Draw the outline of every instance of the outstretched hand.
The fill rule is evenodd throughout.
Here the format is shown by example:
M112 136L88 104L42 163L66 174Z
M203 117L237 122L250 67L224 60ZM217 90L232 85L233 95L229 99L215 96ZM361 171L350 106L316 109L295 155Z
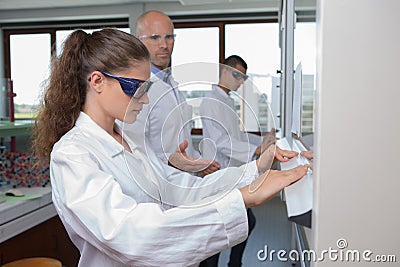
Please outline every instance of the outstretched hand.
M293 151L289 150L285 150L281 149L277 146L275 146L276 150L275 151L275 159L281 162L286 162L290 159L294 157L298 156L298 152Z
M310 168L313 169L313 162L314 154L312 150L308 150L310 151L305 151L301 152L301 156L302 156L306 158L310 161Z
M178 147L175 152L171 154L168 161L169 165L181 170L189 172L199 172L203 176L210 174L220 169L220 166L218 162L211 160L205 160L205 159L189 157L186 152L186 148L188 147L188 143L185 139Z
M240 189L246 208L254 206L260 205L267 201L277 194L280 190L302 178L307 173L308 165L300 165L290 170L280 171L272 170L262 175L252 182L251 184Z
M286 162L290 159L298 155L298 152L287 150L280 149L277 145L271 145L266 149L264 151L257 160L257 164L259 172L264 172L269 169L278 161L282 162Z

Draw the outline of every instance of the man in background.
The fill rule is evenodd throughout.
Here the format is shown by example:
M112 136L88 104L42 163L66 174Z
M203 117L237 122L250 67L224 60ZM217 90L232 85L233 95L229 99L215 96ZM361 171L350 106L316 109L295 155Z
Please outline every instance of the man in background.
M212 90L206 94L200 105L200 114L202 119L203 131L203 139L212 141L207 141L203 142L203 157L207 159L212 158L219 162L222 168L233 166L239 166L259 156L263 151L267 147L275 142L275 131L270 132L265 138L259 136L241 131L239 119L234 104L234 100L230 97L229 93L238 89L248 77L246 74L247 70L247 63L240 56L232 55L224 60L224 65L220 66L219 80L218 84L212 85ZM247 238L244 242L232 247L229 260L228 266L241 266L243 253L247 242ZM218 266L219 253L201 263L200 267L205 267ZM247 209L249 229L249 235L255 226L256 220L252 210Z
M149 104L144 106L135 123L130 125L124 125L124 131L129 135L145 134L145 144L150 146L155 152L158 158L164 162L182 170L191 172L200 176L203 176L219 169L219 164L211 160L202 160L198 151L194 149L191 134L192 107L186 101L184 96L178 89L178 85L171 75L170 63L175 41L174 26L170 18L160 11L152 10L144 13L137 19L136 26L136 35L145 45L150 52L152 80L155 80L150 91L148 92ZM185 160L179 156L184 156Z

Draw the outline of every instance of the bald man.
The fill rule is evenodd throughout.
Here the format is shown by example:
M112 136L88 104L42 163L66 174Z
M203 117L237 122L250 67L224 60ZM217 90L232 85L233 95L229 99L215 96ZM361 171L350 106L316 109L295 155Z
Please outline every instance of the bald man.
M174 26L170 18L162 12L152 10L141 15L136 22L136 35L146 46L150 53L151 61L151 73L170 86L161 88L157 86L149 91L149 106L151 112L141 112L135 124L139 121L146 120L145 124L148 138L152 146L164 162L169 154L164 151L172 153L177 144L176 139L180 135L179 141L188 140L189 145L187 149L187 154L191 157L199 158L199 154L191 146L192 142L191 135L191 123L186 123L191 120L192 114L192 107L187 104L184 97L178 89L177 83L173 79L170 72L171 55L173 51L175 38L174 30ZM232 248L229 265L231 266L240 266L242 256L246 243L244 242ZM218 254L200 263L200 266L213 267L218 266ZM254 216L249 219L249 229L254 228ZM165 141L171 144L169 148ZM212 171L217 170L216 166Z
M178 84L172 77L170 68L171 56L174 46L175 37L174 30L174 26L170 18L160 11L152 10L144 13L136 20L136 35L145 45L150 52L152 80L156 80L148 94L149 100L149 104L144 106L135 123L124 127L126 134L137 138L137 135L144 134L145 145L150 146L155 152L158 158L165 163L172 165L182 170L190 172L197 175L202 176L212 173L220 168L219 164L214 161L200 159L200 155L198 151L194 149L191 136L192 114L192 107L186 101L184 96L178 89ZM189 161L182 162L177 153L177 148Z
M152 68L152 72L155 74L162 70L168 69L171 61L171 55L173 51L175 38L174 30L174 26L170 18L163 13L155 10L151 10L142 14L137 20L136 25L136 35L146 46L150 53Z

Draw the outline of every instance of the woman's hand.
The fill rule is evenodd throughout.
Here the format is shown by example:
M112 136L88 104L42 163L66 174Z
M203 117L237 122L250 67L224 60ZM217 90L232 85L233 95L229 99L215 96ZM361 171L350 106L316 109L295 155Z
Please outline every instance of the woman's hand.
M275 159L281 162L286 162L290 159L294 157L298 156L298 152L293 151L289 150L283 150L281 149L277 146L275 146Z
M312 150L308 150L310 151L305 151L301 152L301 156L305 157L306 158L310 161L310 167L313 171L313 162L314 154Z
M260 156L256 161L258 167L259 173L264 172L269 169L277 162L275 161L286 162L290 159L298 155L298 153L294 151L280 149L278 146L274 145L270 145Z
M244 187L240 189L246 208L249 208L255 206L260 205L267 201L276 195L280 191L287 186L295 182L303 177L307 173L308 165L299 165L299 166L290 170L281 171L271 170L260 176L249 185Z

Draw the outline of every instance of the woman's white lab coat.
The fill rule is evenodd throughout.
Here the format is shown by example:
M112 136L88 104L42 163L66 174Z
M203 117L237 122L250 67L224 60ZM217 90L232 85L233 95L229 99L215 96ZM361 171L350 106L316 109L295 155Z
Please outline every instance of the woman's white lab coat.
M258 175L255 161L239 168L230 168L217 172L202 179L174 169L161 163L151 150L143 151L138 144L127 138L126 139L133 153L128 152L113 138L100 127L85 113L81 113L74 127L56 143L51 154L50 166L53 198L54 205L70 237L81 253L79 266L86 267L135 266L195 266L203 259L219 251L243 241L247 235L247 220L245 207L240 192L234 188L251 182ZM151 158L152 162L147 161L147 157Z
M206 141L203 142L202 153L203 157L207 159L214 159L221 164L222 169L229 166L237 166L252 160L255 150L262 142L262 137L240 131L240 122L235 109L233 99L217 85L213 85L211 91L206 94L200 105L200 113L202 121L203 131L203 137ZM206 140L211 140L214 142L210 142Z

